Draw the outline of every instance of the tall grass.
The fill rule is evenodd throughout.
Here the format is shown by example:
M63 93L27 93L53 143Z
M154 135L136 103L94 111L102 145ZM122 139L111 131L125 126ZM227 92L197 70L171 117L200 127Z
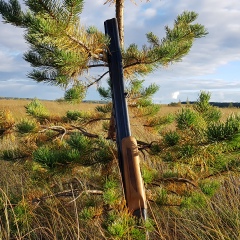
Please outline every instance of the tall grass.
M193 205L191 208L165 207L160 207L155 204L151 207L151 214L155 221L156 226L155 231L151 236L150 239L157 239L157 238L165 240L180 240L184 239L189 240L213 240L213 239L217 240L222 239L222 240L231 239L231 240L240 239L240 183L239 178L230 175L224 179L222 187L218 190L212 198L205 197L204 202L200 204Z
M123 209L120 212L112 209L102 209L95 207L88 202L86 194L82 199L78 199L73 190L71 196L62 194L61 198L48 191L49 198L36 199L31 202L27 200L26 196L22 195L22 199L17 203L13 203L6 192L0 189L0 206L1 210L0 219L0 239L8 240L13 239L27 239L31 240L48 239L117 239L145 239L144 235L134 222L131 216ZM149 239L175 240L197 240L229 239L234 240L240 238L240 179L230 174L223 180L222 187L216 192L212 198L206 197L201 205L194 205L190 208L161 206L154 203L149 203L149 221L142 227L149 230Z

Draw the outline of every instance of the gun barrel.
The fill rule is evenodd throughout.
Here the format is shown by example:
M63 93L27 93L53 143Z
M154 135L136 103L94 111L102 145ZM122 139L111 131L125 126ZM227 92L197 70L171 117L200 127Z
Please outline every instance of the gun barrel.
M109 70L111 82L112 95L114 108L114 112L116 124L117 136L117 140L120 145L122 139L131 135L130 128L128 113L127 105L126 103L124 86L123 75L122 59L120 46L119 41L119 35L117 25L117 20L115 18L107 20L104 24L105 28L105 34L109 36L111 40L110 41L108 57L109 66Z

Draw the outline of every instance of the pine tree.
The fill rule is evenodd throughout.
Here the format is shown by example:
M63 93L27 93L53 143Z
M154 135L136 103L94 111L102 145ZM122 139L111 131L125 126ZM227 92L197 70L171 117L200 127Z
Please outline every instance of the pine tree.
M3 18L3 21L25 29L25 39L29 44L29 48L28 52L24 54L24 59L32 64L33 71L27 76L38 82L44 82L63 87L67 89L65 96L66 100L75 101L84 98L88 88L102 79L107 75L108 69L99 77L94 76L86 78L83 77L91 68L102 67L107 67L107 62L106 53L108 49L109 40L104 34L94 27L85 28L81 23L80 15L82 13L84 2L83 0L64 0L60 1L50 0L26 0L25 3L29 10L24 12L17 0L11 0L7 2L0 0L0 12ZM119 23L122 52L124 75L125 78L132 82L133 86L137 84L136 80L140 76L142 77L152 72L162 66L179 61L189 52L195 39L205 36L207 32L203 25L193 23L197 18L198 15L194 12L184 12L178 16L172 29L167 26L165 27L166 35L163 39L159 39L158 36L151 32L146 34L148 44L145 45L141 48L134 43L124 48L123 19L123 14L124 0L107 1L116 4L116 14Z

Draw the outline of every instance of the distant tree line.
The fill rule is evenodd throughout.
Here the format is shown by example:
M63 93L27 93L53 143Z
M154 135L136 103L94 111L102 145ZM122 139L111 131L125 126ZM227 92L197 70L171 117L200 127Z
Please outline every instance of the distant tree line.
M240 108L240 102L209 102L210 105L222 108L233 107ZM181 101L177 102L172 102L167 105L170 106L180 106L181 104L186 105L184 104L189 104L191 105L196 103L196 101ZM0 95L0 100L2 99L9 100L13 99L14 100L32 100L35 98L27 98L9 97L1 97ZM84 103L95 103L104 104L108 103L108 101L102 100L83 100ZM41 101L59 101L57 100L49 100L41 99Z
M240 107L240 102L209 102L210 105L222 108L231 107L238 107L236 108ZM182 104L194 104L197 102L193 101L186 101L184 102L184 101L180 103Z

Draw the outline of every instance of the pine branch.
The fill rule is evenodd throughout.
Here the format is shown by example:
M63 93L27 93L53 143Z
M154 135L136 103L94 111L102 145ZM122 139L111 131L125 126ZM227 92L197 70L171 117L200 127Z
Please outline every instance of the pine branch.
M93 134L88 132L83 128L78 126L72 125L71 126L76 129L77 129L85 136L92 138L99 138L99 135Z
M43 7L45 10L52 18L56 20L56 18L54 14L48 6L49 5L45 4L46 3L42 0L37 0ZM48 1L49 4L51 1Z
M62 141L64 136L65 136L67 132L66 128L65 128L62 126L52 126L48 127L44 127L46 128L38 132L41 133L42 133L50 129L51 130L55 131L59 133L57 136L58 136L62 135L60 140Z
M87 85L87 89L88 88L93 85L100 81L103 77L109 73L109 71L108 71L103 74L101 76L91 83Z
M103 191L101 190L86 190L74 189L70 189L72 190L67 190L60 192L55 193L50 195L44 196L37 198L32 199L32 203L35 204L39 204L39 203L44 201L50 198L57 197L74 197L74 200L70 201L69 203L70 203L80 197L84 194L102 195L103 195ZM76 198L75 195L78 195Z
M147 143L139 140L137 140L137 143L139 147L138 149L141 150L143 150L151 148L154 143L157 143L157 141L152 141L151 143Z
M71 10L68 12L70 13L68 17L68 19L66 24L66 28L67 30L67 26L68 26L70 22L72 17L73 17L73 3L70 7Z
M22 27L26 27L24 23L24 15L22 11L21 12L21 7L18 1L16 0L12 0L8 3L2 0L0 0L0 12L3 18L5 23L10 23L14 25L15 26Z
M87 46L81 41L74 37L69 34L66 34L68 38L72 40L72 41L77 43L77 44L83 48L88 52L88 56L91 57L93 56L98 59L98 56L96 54L92 54L91 49Z
M102 63L104 64L91 64L87 65L87 68L102 67L108 67L108 64L106 63ZM108 73L108 72L107 71L107 73Z
M110 118L97 118L89 120L86 124L91 124L95 122L102 121L110 120Z

